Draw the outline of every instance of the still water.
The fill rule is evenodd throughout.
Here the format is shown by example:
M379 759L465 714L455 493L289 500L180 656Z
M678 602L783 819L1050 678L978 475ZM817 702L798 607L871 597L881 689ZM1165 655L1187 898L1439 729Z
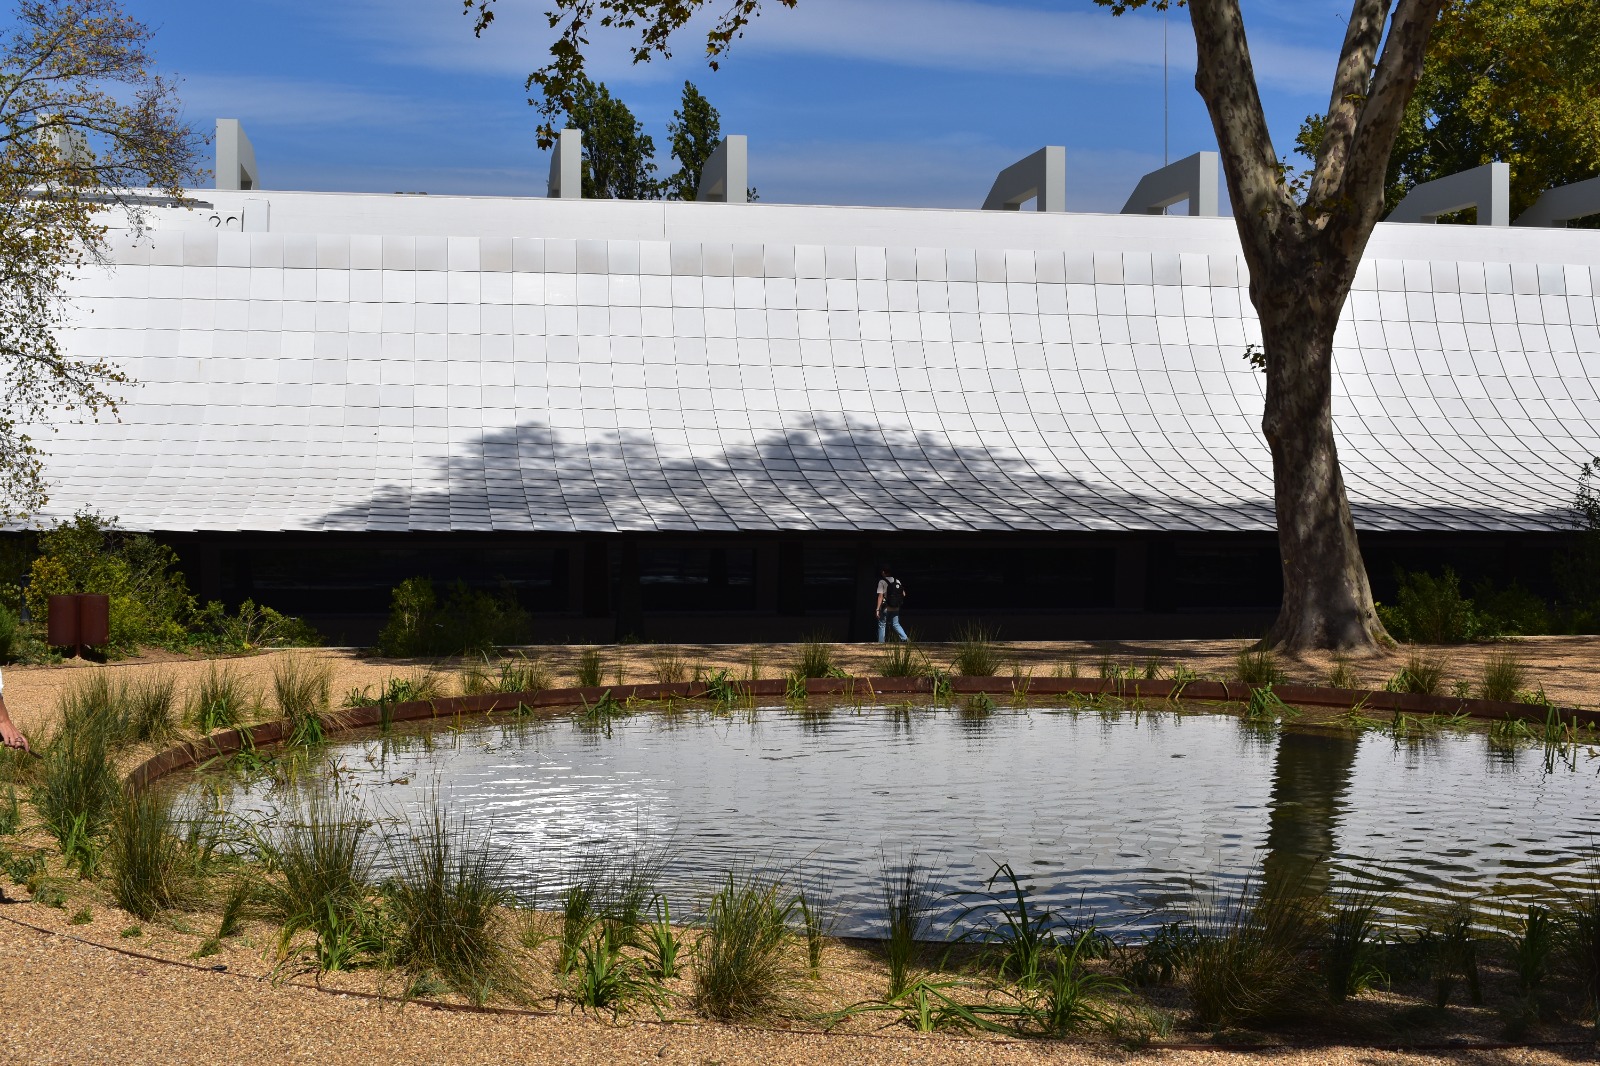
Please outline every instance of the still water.
M1380 886L1398 911L1468 894L1490 911L1589 882L1600 839L1600 763L1588 748L1551 760L1536 746L1507 753L1480 734L1444 734L1411 744L1387 736L1259 729L1231 717L1208 714L1113 714L1032 708L972 719L947 710L842 709L805 715L780 707L733 713L642 714L614 721L608 735L569 719L341 739L328 750L342 794L391 833L436 800L493 840L519 892L549 894L586 856L664 853L662 885L678 913L687 912L725 870L758 866L830 888L841 933L873 933L880 914L883 859L920 855L952 918L1004 862L1024 878L1038 902L1121 929L1147 926L1249 878L1319 890L1359 883ZM304 798L281 781L194 774L180 785L191 803L219 801L236 815L267 822L292 817ZM300 780L327 777L327 765Z

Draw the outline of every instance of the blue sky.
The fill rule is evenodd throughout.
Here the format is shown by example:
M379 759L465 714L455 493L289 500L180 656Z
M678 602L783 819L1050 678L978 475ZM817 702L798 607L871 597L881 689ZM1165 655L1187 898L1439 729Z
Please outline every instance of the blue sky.
M596 37L593 73L627 101L665 155L665 129L685 77L696 82L723 114L724 131L749 135L752 180L767 202L977 207L998 170L1047 142L1067 146L1069 210L1117 210L1141 174L1162 164L1162 16L1145 13L1117 18L1086 0L802 0L797 11L775 8L758 20L720 72L708 71L689 37L673 62L631 68L616 42ZM500 0L498 22L476 40L457 0L126 0L128 9L154 27L160 66L181 77L187 116L204 128L217 116L240 118L255 146L267 188L542 196L549 162L533 141L536 116L521 87L549 44L541 0ZM1279 153L1288 153L1301 118L1324 107L1349 0L1245 0L1247 26ZM1170 157L1215 147L1209 121L1193 86L1193 41L1184 9L1170 20Z

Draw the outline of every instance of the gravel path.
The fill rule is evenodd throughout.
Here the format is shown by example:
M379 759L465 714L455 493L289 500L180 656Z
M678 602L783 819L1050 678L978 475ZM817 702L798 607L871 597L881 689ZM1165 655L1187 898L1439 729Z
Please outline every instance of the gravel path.
M1597 1060L1592 1049L1580 1048L1441 1053L1404 1053L1343 1048L1288 1052L1172 1051L1134 1053L1116 1049L1042 1043L998 1043L941 1036L826 1036L687 1024L613 1026L576 1017L530 1018L448 1013L414 1006L402 1009L224 973L206 973L140 960L0 921L0 1062L182 1066L186 1064L315 1062L322 1066L381 1063L501 1064L514 1063L611 1064L677 1063L698 1066L783 1066L790 1063L955 1066L1152 1062L1199 1066L1266 1061L1284 1066L1419 1066L1436 1063L1481 1066L1544 1066Z

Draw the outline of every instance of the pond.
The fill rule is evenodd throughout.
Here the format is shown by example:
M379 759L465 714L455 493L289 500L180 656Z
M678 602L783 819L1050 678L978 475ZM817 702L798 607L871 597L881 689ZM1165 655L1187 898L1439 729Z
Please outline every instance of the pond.
M1600 780L1589 748L1546 759L1539 747L1506 750L1482 734L1445 732L1416 742L1383 734L1263 728L1224 714L1107 712L1033 707L971 717L943 708L796 710L773 707L719 714L703 710L619 717L604 731L569 717L341 736L300 781L335 779L350 802L392 831L436 801L492 838L519 893L545 897L588 856L661 855L661 885L679 913L687 913L725 871L756 866L829 888L841 934L873 935L882 913L882 865L915 854L931 872L947 920L1007 862L1039 901L1106 928L1143 929L1247 880L1319 891L1352 884L1378 887L1397 912L1472 895L1490 912L1590 882L1600 827ZM278 775L200 773L175 783L193 805L217 797L232 814L267 823L292 816L304 799Z

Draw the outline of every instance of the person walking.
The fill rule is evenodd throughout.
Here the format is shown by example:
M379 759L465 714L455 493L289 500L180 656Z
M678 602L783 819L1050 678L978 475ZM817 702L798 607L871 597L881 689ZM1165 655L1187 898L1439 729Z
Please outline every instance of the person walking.
M877 642L885 642L888 629L892 627L901 642L907 642L909 638L901 625L899 616L906 597L905 587L893 574L887 565L880 568L880 577L876 592Z

